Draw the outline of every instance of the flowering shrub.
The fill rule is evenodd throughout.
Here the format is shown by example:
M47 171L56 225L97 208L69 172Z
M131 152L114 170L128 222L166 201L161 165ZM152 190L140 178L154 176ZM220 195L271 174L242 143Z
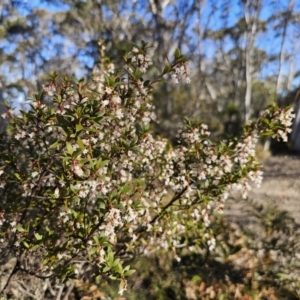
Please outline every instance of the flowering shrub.
M180 78L190 82L186 59L176 50L174 58L156 78L148 80L144 78L150 64L147 44L142 42L141 46L134 46L131 52L124 54L124 68L117 70L110 62L102 61L100 68L96 68L91 82L67 78L61 79L54 73L44 87L44 91L52 101L50 107L43 104L41 95L35 95L29 111L21 111L20 115L14 116L9 105L3 117L10 117L9 132L1 134L0 165L0 234L3 254L8 248L18 260L14 272L22 271L39 278L56 278L64 280L80 277L88 273L120 280L120 295L126 288L126 277L133 273L129 265L124 266L124 261L138 254L146 254L159 248L175 252L178 247L206 248L210 251L214 249L216 243L213 231L210 227L212 212L216 210L221 212L228 194L234 189L240 189L245 198L252 182L259 186L262 178L260 167L255 158L255 146L260 135L272 135L285 139L291 125L292 114L290 108L280 109L272 105L263 113L260 119L247 125L240 140L230 139L214 145L209 139L210 134L206 125L187 120L178 135L178 146L174 147L166 140L151 134L150 123L156 121L151 96L155 84L170 74L176 83Z

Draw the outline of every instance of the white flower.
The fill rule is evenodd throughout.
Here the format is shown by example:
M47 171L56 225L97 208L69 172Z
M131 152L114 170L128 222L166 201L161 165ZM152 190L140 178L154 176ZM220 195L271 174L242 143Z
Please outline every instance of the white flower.
M79 165L75 165L73 168L74 173L79 176L80 176L80 177L84 175L84 173L82 169Z
M54 195L57 199L59 196L59 190L57 187L54 192Z
M93 144L96 144L98 140L96 139L98 138L92 137L91 140Z
M177 83L175 84L179 83L178 76L176 73L173 73L171 76L172 79L174 83Z
M109 100L103 100L101 106L104 107L105 107L109 104Z
M106 87L105 90L106 93L110 95L112 93L113 89L110 87Z
M121 98L120 97L115 95L116 96L113 96L111 100L112 100L112 102L116 104L120 104L121 102Z
M120 119L121 119L125 116L124 115L121 109L117 109L115 113L117 118Z
M98 137L100 141L104 138L104 133L103 132L99 132Z
M73 146L72 144L73 151L77 151L75 150L79 149L79 145L78 144L74 144Z
M65 182L63 180L59 180L59 183L61 187L64 187L65 186Z

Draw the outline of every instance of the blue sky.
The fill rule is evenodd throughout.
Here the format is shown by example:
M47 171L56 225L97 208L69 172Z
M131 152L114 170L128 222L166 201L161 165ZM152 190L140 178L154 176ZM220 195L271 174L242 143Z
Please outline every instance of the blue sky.
M218 30L223 28L224 24L224 20L222 20L222 12L221 7L227 1L219 0L208 0L202 2L202 8L200 26L205 26L209 15L213 9L213 4L217 4L218 10L213 14L208 27L212 30ZM264 50L269 54L278 54L280 48L281 40L280 36L276 37L274 30L269 26L267 33L259 34L256 43L257 47ZM32 0L28 1L23 1L23 6L20 7L20 12L25 16L28 9L36 8L49 10L55 12L63 10L65 11L69 9L69 5L57 5L38 0ZM260 20L267 20L274 13L274 9L278 11L286 8L288 4L287 0L276 1L266 0L263 3L260 15ZM243 12L239 0L228 0L230 3L230 9L227 15L226 26L231 28L242 16ZM275 75L278 71L278 62L275 61L271 62L266 62L259 75L262 79L268 76ZM203 44L204 53L208 60L212 60L216 47L215 41L207 39ZM293 46L292 42L296 31L295 26L288 27L288 37L284 46L287 50L291 51ZM189 21L189 27L188 31L191 41L195 38L191 28L198 22L197 17L195 14ZM150 18L150 14L145 11L145 0L136 0L140 3L138 10L146 19ZM232 40L228 37L223 45L226 52L234 46ZM42 50L43 55L47 57L51 53L55 53L53 49L49 45ZM167 7L165 11L165 19L172 18L172 11L171 7ZM62 38L58 35L54 37L49 37L49 42L62 42ZM294 12L300 13L300 0L295 0ZM93 62L89 57L83 57L80 59L92 66ZM128 1L126 6L127 14L132 8L133 1ZM300 61L299 50L295 49L296 61ZM11 50L14 45L6 45L7 52ZM288 69L288 62L282 67L287 73ZM25 72L31 73L30 65ZM297 78L294 85L299 84L299 78ZM77 76L81 76L80 72L77 72ZM71 46L68 51L73 51ZM189 4L192 2L186 2ZM298 47L296 42L296 47Z

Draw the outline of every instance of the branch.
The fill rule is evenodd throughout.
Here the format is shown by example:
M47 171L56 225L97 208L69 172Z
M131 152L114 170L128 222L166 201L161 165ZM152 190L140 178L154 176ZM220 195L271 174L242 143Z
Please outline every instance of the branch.
M161 218L165 211L176 201L184 194L188 187L185 187L182 191L174 195L174 196L169 202L169 203L164 206L160 213L157 214L150 222L150 224L152 224L160 218Z
M42 279L48 279L53 277L54 276L53 274L51 275L46 276L38 275L37 276L36 272L29 270L19 267L18 266L18 270L21 271L22 271L37 278Z

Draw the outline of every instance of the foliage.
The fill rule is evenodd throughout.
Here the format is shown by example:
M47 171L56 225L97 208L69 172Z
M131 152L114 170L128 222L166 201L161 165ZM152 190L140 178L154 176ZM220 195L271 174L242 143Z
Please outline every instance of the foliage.
M126 262L130 258L140 254L148 254L159 249L177 254L177 249L192 247L212 251L216 244L214 229L211 217L213 211L222 211L225 200L233 189L240 189L243 197L247 195L251 181L259 185L262 178L259 165L255 158L255 145L259 136L266 135L286 139L293 115L290 108L279 109L274 105L265 110L259 119L246 125L241 138L225 140L218 144L213 144L209 139L209 133L206 124L185 120L185 125L178 134L179 146L173 147L165 140L152 134L149 125L155 118L151 95L156 84L169 74L176 83L180 78L190 82L186 58L176 49L173 58L156 78L146 79L147 68L151 65L147 43L143 42L123 55L124 68L116 70L111 63L102 62L92 81L87 82L83 79L60 78L55 72L43 89L53 105L47 106L41 102L42 94L35 95L28 111L22 111L16 117L8 105L3 117L10 118L8 132L1 135L0 164L0 198L1 252L4 257L7 252L13 253L17 260L12 275L20 271L40 279L51 279L63 282L92 274L96 277L118 279L120 295L127 287L126 277L134 272Z

